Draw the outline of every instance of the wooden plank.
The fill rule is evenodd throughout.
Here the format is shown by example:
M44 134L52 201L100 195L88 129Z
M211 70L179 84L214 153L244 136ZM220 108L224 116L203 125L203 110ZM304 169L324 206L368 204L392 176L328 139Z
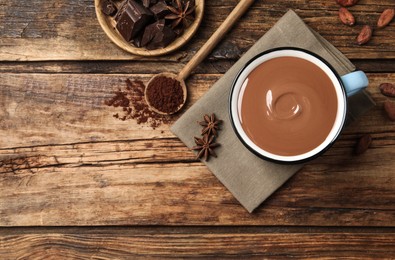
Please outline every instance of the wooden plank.
M19 74L5 73L0 75L2 85L0 103L0 140L1 144L0 185L0 226L69 225L149 225L153 224L170 225L300 225L395 226L395 220L395 180L393 176L395 143L394 124L386 119L381 106L386 98L379 93L378 86L381 82L395 82L395 73L368 74L371 84L368 90L379 105L349 127L334 146L322 157L309 164L269 199L253 215L249 215L209 171L204 165L196 161L193 154L169 132L167 124L155 130L143 125L138 125L133 121L118 121L111 117L114 111L103 105L103 100L128 77L150 78L150 74L140 75ZM188 83L191 99L189 105L199 98L220 75L194 75ZM357 137L363 133L371 133L374 139L372 147L367 153L359 157L352 156L352 148Z
M258 258L283 259L287 258L310 259L322 258L329 259L345 258L360 259L390 259L395 257L395 234L391 232L365 232L331 231L331 230L306 232L285 231L281 230L275 231L262 228L251 229L225 229L215 227L208 230L197 228L149 228L126 228L118 229L114 228L76 229L53 229L13 233L13 228L0 236L0 258L5 259L12 259L51 258L106 259L153 258L157 259L170 258L206 258L210 257L221 258Z
M130 139L166 137L173 136L168 129L168 125L162 125L154 130L148 125L139 125L133 120L121 121L113 118L112 115L123 110L106 106L103 102L113 96L113 92L120 88L124 89L126 86L125 82L126 78L140 79L146 82L153 76L149 74L139 75L81 75L59 74L11 74L5 73L0 75L0 81L2 85L0 92L0 127L4 130L0 132L0 148L31 145L81 142L119 139L123 140ZM195 102L221 76L217 75L195 75L188 81L189 95L188 106ZM176 120L176 115L172 121Z
M138 75L124 74L120 75L114 74L109 75L95 74L82 75L78 74L29 74L1 73L0 78L2 85L0 92L0 129L0 147L7 148L38 145L119 140L144 139L163 137L174 137L169 130L169 126L164 124L154 130L148 125L138 125L134 120L120 121L111 116L120 110L104 106L104 100L110 98L115 90L125 87L125 79L130 78L140 79L147 82L151 74ZM383 82L395 82L395 74L391 73L369 74L371 84L368 90L379 106L370 112L364 120L360 120L359 126L351 128L354 132L390 132L394 130L394 126L387 120L380 107L386 98L379 93L378 85ZM188 81L189 97L187 108L203 95L221 75L217 74L198 74L193 76ZM176 115L170 123L176 120Z
M7 1L3 4L0 14L1 33L0 38L0 59L9 61L22 60L135 60L148 59L131 55L122 51L112 44L102 31L96 20L93 1L87 0L75 0L69 1L57 0L48 5L45 1L35 0L33 1ZM280 5L277 1L257 1L245 17L239 22L226 39L235 43L242 51L246 51L260 37L273 26L276 21L289 9L295 9L300 16L314 29L320 33L349 57L357 59L366 58L395 58L395 45L394 34L395 26L391 25L383 30L376 31L371 42L365 46L356 46L355 38L364 23L375 24L380 12L386 8L393 7L391 0L383 0L377 1L369 0L361 2L351 9L357 17L358 24L351 28L341 24L337 14L339 7L334 1L324 2L316 0L312 1L289 1ZM196 36L185 47L171 55L165 56L159 59L169 61L188 60L198 50L230 12L236 4L237 0L224 0L220 1L207 1L204 21ZM150 60L158 60L158 58L151 58Z
M249 214L218 181L203 164L194 161L193 156L178 140L149 140L75 144L20 148L12 150L2 150L9 158L0 164L0 226L32 226L99 225L276 225L353 226L395 226L395 181L393 177L394 135L390 136L377 133L375 137L373 148L364 155L359 157L352 156L352 146L355 141L355 135L346 135L329 151L321 158L309 164L282 187L253 214Z
M182 69L183 63L178 63L161 61L151 62L145 61L141 62L117 61L37 61L35 62L0 62L0 73L51 73L88 74L129 74L133 71L133 74L155 74L163 72L163 68L169 71L176 73ZM226 53L222 53L215 56L211 56L204 62L194 70L193 74L224 74L234 65L236 59L229 59ZM370 73L384 73L395 72L395 59L384 59L362 60L357 60L353 59L352 61L358 69ZM239 57L242 52L234 52L235 57Z

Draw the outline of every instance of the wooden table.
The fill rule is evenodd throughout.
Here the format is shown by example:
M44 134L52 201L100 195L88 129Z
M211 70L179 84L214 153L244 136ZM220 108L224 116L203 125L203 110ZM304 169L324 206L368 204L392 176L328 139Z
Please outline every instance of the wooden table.
M134 120L120 121L111 116L118 110L104 105L104 101L128 78L137 78L146 81L154 74L167 70L177 73L220 24L236 4L237 0L207 1L204 23L193 40L174 54L157 58L136 57L123 52L108 40L96 21L93 0L9 1L0 2L0 259L65 257L107 259L135 257L250 257L287 258L348 257L395 258L395 123L388 120L381 107L386 99L378 90L378 84L385 82L395 83L395 21L386 28L374 32L374 38L365 46L356 46L355 38L364 23L374 24L381 11L394 5L393 0L363 0L351 9L358 21L355 27L347 27L339 22L336 1L290 1L258 0L212 54L188 80L190 98L187 105L192 106L228 68L290 8L294 9L308 24L336 46L361 69L366 71L371 82L368 91L377 103L376 107L346 129L336 144L323 156L307 165L258 208L255 213L249 214L211 173L169 130L170 123L154 129L147 125L138 125ZM372 148L360 157L352 154L357 137L369 132L373 138Z

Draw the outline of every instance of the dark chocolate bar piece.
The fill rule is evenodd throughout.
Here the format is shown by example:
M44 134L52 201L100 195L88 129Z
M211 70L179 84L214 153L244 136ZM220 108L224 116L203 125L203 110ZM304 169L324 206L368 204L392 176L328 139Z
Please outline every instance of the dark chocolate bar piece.
M162 31L161 34L157 34L151 42L152 43L156 44L160 47L158 48L163 48L167 46L175 40L177 36L172 28L165 26Z
M142 41L143 33L139 33L135 38L133 38L131 42L132 42L132 44L139 48L143 47L142 45Z
M157 3L159 1L157 0L141 0L144 7L148 8L153 5Z
M138 3L134 0L128 0L125 4L121 9L117 15L117 22L116 27L119 32L126 41L129 41L135 37L146 25L153 17L153 15L151 11Z
M124 12L127 5L126 5L128 1L126 0L124 1L123 1L120 7L119 7L117 12L114 18L117 23L119 19L123 12Z
M159 27L155 27L154 32L154 36L150 42L145 46L148 50L158 49L159 48L163 48L167 46L172 42L175 40L176 36L175 32L169 27L167 26L163 26L160 31Z
M150 43L155 36L156 33L163 30L163 28L165 25L165 21L166 20L162 19L154 23L147 26L144 31L141 43L141 47L142 45L143 47Z
M117 11L117 9L114 3L110 0L103 0L101 4L101 9L103 13L110 16L114 15Z
M144 7L149 8L151 4L151 0L142 0L142 3Z
M158 18L156 19L161 19L165 17L166 15L170 13L170 9L169 11L168 6L164 1L160 1L150 7L151 12Z

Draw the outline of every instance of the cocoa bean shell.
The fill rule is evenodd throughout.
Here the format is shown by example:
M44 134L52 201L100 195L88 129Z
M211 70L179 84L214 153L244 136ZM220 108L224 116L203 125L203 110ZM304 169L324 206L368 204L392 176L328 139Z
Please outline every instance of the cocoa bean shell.
M359 1L357 0L336 0L336 2L340 5L344 7L349 7L354 5Z
M354 152L356 155L360 155L366 152L370 146L372 142L372 138L370 134L364 134L363 136L359 138L355 146Z
M381 29L388 25L393 19L395 15L395 9L387 9L383 11L379 18L377 22L377 28Z
M395 121L395 103L391 101L388 100L384 102L384 109L388 117L391 121Z
M372 29L369 25L365 25L362 29L359 35L358 35L356 40L357 44L362 45L368 42L372 37Z
M355 19L351 12L346 8L345 7L341 7L339 10L339 17L341 21L343 24L351 26L354 25L355 21Z
M395 86L391 83L383 83L381 84L380 84L379 88L381 92L383 95L391 97L395 97Z

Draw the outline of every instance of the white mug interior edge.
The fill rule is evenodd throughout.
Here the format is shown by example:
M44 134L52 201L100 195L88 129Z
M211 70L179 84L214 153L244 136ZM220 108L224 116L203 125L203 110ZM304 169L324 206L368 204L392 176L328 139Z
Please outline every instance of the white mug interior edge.
M231 96L231 110L234 126L242 140L253 150L264 157L278 161L291 162L300 161L315 156L331 144L337 137L344 123L346 114L346 95L336 74L322 61L318 58L303 51L291 49L283 49L281 50L276 50L267 53L257 58L247 65L239 75L235 83ZM277 155L264 150L251 141L244 131L241 125L240 118L241 98L246 86L246 79L253 70L262 63L271 59L285 56L297 57L304 59L313 63L322 69L330 79L335 87L338 104L336 118L333 126L327 138L318 146L312 150L303 154L292 156L287 156Z

